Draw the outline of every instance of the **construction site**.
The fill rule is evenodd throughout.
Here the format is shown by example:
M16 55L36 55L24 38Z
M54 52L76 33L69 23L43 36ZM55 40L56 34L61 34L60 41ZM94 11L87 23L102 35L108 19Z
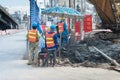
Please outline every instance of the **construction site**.
M65 66L70 66L77 67L81 66L88 67L97 67L101 68L112 69L117 71L120 72L120 67L119 69L120 63L120 1L118 0L89 0L90 3L93 4L96 10L102 21L100 24L95 26L96 28L100 30L102 29L104 31L92 31L85 35L85 36L84 40L79 41L75 41L75 36L73 35L71 36L70 43L66 47L61 50L61 55L62 59L60 65Z
M116 80L120 80L120 23L120 0L44 0L43 2L39 2L39 0L28 0L29 6L29 17L26 13L23 20L19 18L19 23L2 7L0 2L0 33L1 31L0 40L0 65L1 63L0 69L1 73L0 74L0 79L3 80L62 80ZM40 33L36 40L38 47L37 46L38 52L37 56L36 58L35 49L32 53L31 48L31 44L36 42L30 42L28 38L29 36L30 30L32 30L32 27L36 27L36 30ZM55 24L54 30L57 35L58 42L57 47L55 50L57 52L53 52L50 54L48 45L54 42L51 46L56 45L53 35L49 36L49 32L52 24ZM68 39L66 43L62 42L62 33L66 30L69 32L64 34ZM45 7L43 9L40 5L44 4ZM37 26L33 25L36 20ZM29 63L29 58L31 59L32 63ZM67 28L62 27L66 24ZM39 15L39 10L41 8L41 12ZM32 36L33 39L36 36ZM36 62L33 61L36 60Z

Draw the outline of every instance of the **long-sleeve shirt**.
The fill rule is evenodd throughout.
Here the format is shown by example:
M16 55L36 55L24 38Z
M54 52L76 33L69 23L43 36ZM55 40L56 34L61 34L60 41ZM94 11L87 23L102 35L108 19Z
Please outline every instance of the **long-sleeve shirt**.
M68 32L67 25L64 21L64 31L62 33L62 38L61 43L67 43L68 41Z

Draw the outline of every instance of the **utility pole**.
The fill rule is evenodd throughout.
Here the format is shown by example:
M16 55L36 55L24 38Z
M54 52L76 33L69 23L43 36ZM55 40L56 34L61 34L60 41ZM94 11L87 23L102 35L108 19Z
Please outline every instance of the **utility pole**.
M31 23L31 14L30 17L30 27L27 29L30 30L32 26ZM31 10L31 0L29 0L30 4L30 12Z
M69 31L71 28L71 19L69 17ZM69 8L71 8L71 0L69 0Z
M52 8L53 6L53 0L50 0L51 6Z
M30 48L28 40L26 42L26 51L23 57L24 60L28 60L29 54L29 48ZM31 29L32 25L31 24L31 14L30 16L30 21L29 19L30 26L27 27L27 31ZM30 12L31 10L31 0L29 0L30 4Z
M71 0L69 0L69 6L71 9Z
M81 29L80 27L81 35L81 40L84 40L84 23L83 19L84 21L83 17L81 20ZM84 17L85 5L85 1L87 0L81 0L81 12Z
M46 9L46 0L44 0L44 6Z
M76 0L73 1L74 5L74 10L75 8L76 3L75 5L76 1Z

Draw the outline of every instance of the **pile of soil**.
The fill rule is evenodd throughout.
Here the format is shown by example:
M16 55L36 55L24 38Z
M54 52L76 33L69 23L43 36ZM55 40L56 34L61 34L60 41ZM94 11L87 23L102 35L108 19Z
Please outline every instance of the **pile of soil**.
M100 53L93 48L93 46L94 46L100 50L113 59L115 59L119 64L120 62L120 43L115 43L117 44L110 42L112 41L108 41L102 40L97 38L97 39L93 37L87 37L89 38L85 38L84 41L82 41L78 43L67 46L66 49L67 51L64 53L65 52L61 53L65 55L63 56L67 58L68 58L70 62L74 64L79 63L85 63L86 65L86 62L90 64L96 66L94 65L98 65L104 63L110 63L107 59L103 57Z

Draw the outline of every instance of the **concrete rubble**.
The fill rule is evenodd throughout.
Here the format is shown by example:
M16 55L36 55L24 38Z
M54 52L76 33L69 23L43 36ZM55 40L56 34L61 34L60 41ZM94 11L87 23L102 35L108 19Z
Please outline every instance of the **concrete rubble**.
M99 52L94 49L93 46L97 47L97 48L103 52L108 56L115 60L119 63L120 63L120 43L114 43L111 41L107 41L92 37L88 37L84 39L85 40L78 43L73 44L66 47L66 52L64 53L63 51L62 56L64 56L66 59L67 57L72 64L76 64L76 62L78 67L78 64L82 66L91 67L96 67L100 65L107 64L105 63L110 64L110 60L109 62L106 58L99 54Z

